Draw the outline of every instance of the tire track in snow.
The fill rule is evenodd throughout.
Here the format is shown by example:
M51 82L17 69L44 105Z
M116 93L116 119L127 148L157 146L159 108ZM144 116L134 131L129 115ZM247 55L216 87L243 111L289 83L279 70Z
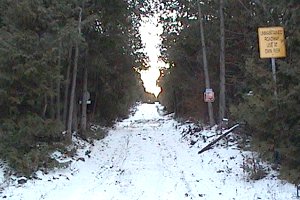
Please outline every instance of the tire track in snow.
M44 180L34 181L28 180L28 182L20 187L12 186L2 193L12 200L29 199L65 199L80 200L84 199L99 200L167 200L230 199L235 196L239 199L290 199L292 190L290 186L286 186L278 182L266 188L262 183L250 183L240 180L243 176L241 169L236 167L242 160L231 161L229 155L237 156L241 152L233 152L229 149L216 148L199 156L196 149L190 148L180 140L181 136L179 130L172 127L176 122L169 117L158 117L154 105L141 105L134 116L117 124L107 137L100 141L95 142L95 146L91 147L91 153L89 159L85 154L86 148L79 150L78 157L86 158L81 161L74 161L69 168L60 170L47 175L40 175ZM61 173L70 179L66 180L62 178L56 179ZM238 172L232 173L230 169L234 169ZM269 179L261 181L269 183Z
M115 185L120 181L118 180L119 176L123 173L121 169L123 165L127 158L127 152L130 136L130 132L125 131L123 136L120 137L108 136L109 140L105 142L106 146L104 151L98 149L98 151L96 151L100 154L95 156L101 157L100 158L99 169L95 171L95 177L92 183L90 183L90 188L86 191L89 192L94 192L98 190L103 187L104 188L108 186ZM106 161L102 162L101 163L101 159L103 159ZM109 154L111 151L108 150L112 150L112 152L113 153Z
M171 177L178 177L178 174L180 174L180 177L174 185L174 190L176 190L182 183L186 189L186 193L184 194L186 197L190 197L190 199L194 199L196 198L193 192L189 183L186 179L184 171L187 170L183 167L185 166L180 166L178 163L178 156L176 151L176 147L169 144L177 143L174 141L169 141L171 140L175 140L171 137L167 138L166 137L164 133L162 133L162 137L160 152L162 160L164 164L164 169L169 173Z
M141 142L145 142L146 139L150 139L148 142L152 139L151 137L147 138L148 130L144 130L146 134L133 134L137 131L140 132L143 127L144 122L146 121L140 120L134 121L128 126L123 128L124 132L121 134L125 134L118 140L114 140L118 138L111 139L109 143L119 144L115 145L109 148L113 149L112 158L107 161L105 165L100 168L104 170L99 171L97 175L98 179L104 179L109 176L110 178L95 187L91 189L93 191L98 188L109 185L117 186L121 192L125 192L126 188L132 186L132 181L129 177L135 173L128 168L124 167L124 164L127 163L128 155L137 153L138 159L134 158L137 156L132 156L128 162L130 163L132 160L136 162L143 162L144 160L142 152L144 151L141 144L130 144L131 139L137 140L133 137L138 137L142 138ZM161 124L151 126L152 130L156 128ZM144 192L143 190L142 192L138 192L137 196L142 196ZM149 123L152 122L152 120L149 120ZM144 169L136 169L139 170L146 170Z
M129 144L127 149L128 159L125 163L124 169L125 169L124 173L120 174L119 179L123 181L130 180L131 185L126 185L127 187L123 188L130 190L140 188L140 190L134 191L136 199L139 199L140 197L149 195L147 189L147 183L142 183L141 180L148 181L151 183L151 181L154 181L151 186L154 193L158 193L160 188L161 188L156 179L161 177L161 172L160 170L162 165L161 161L161 157L157 147L157 143L154 138L157 132L152 130L157 129L164 122L160 120L140 120L133 122L129 128L135 127L137 132L135 134L131 134L132 141L136 141ZM147 126L145 129L144 124L147 121ZM137 163L137 167L135 167L135 163ZM148 151L149 154L144 154ZM148 177L148 179L144 177ZM156 185L156 187L152 187ZM121 178L126 177L127 178ZM131 179L134 178L134 180Z

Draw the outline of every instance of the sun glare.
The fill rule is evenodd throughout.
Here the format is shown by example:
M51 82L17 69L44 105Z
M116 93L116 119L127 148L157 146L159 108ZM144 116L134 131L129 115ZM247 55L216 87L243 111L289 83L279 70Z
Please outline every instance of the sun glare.
M156 82L160 75L160 74L159 70L152 67L151 66L148 70L144 70L139 73L141 73L141 77L143 81L143 85L144 85L146 93L147 92L152 93L157 97L161 91L161 88L157 86Z
M157 86L156 82L160 75L160 73L159 69L162 65L166 65L160 61L159 60L160 52L158 47L161 42L161 40L160 35L162 31L162 27L158 24L158 17L154 17L152 18L144 18L142 22L142 24L140 28L140 32L142 41L145 46L145 52L148 56L150 61L149 64L149 68L150 69L141 71L141 77L143 81L145 89L147 92L152 93L156 96L158 96L161 91L161 88Z

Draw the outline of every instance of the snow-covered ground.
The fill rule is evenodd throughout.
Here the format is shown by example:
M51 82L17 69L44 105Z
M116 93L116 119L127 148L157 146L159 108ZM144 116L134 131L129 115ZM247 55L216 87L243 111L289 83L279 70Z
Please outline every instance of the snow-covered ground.
M209 143L201 139L195 145L191 146L186 138L182 136L183 129L187 129L187 125L181 125L168 116L161 115L161 105L157 104L142 104L138 106L135 114L129 118L119 123L111 130L105 139L95 142L93 146L87 143L81 142L81 148L69 167L45 174L41 172L37 173L38 179L30 180L21 185L11 179L3 181L1 194L0 198L16 200L40 200L44 199L51 200L153 200L183 200L187 199L228 200L255 200L260 199L281 200L296 199L296 190L293 185L277 179L272 172L265 178L257 181L249 180L248 175L245 171L245 157L253 154L249 152L243 152L234 145L223 146L219 145L201 154L197 154L199 150ZM203 130L200 135L213 135L217 133L213 130ZM89 156L85 155L90 151Z

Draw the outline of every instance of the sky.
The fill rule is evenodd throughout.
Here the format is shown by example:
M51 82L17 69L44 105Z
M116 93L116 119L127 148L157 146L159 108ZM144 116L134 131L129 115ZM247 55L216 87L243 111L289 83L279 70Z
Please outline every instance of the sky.
M176 122L171 115L164 115L162 106L158 103L153 104L140 104L136 107L136 111L129 118L117 123L113 128L109 129L107 137L91 144L73 137L73 143L79 148L74 158L57 151L53 153L52 157L62 163L70 162L69 166L44 173L40 170L36 174L36 178L28 180L23 184L17 184L21 177L10 176L5 180L3 164L0 165L0 184L1 188L0 199L19 200L203 200L281 200L296 199L296 189L293 185L277 178L277 172L271 169L270 164L260 161L255 152L244 151L238 148L237 136L234 132L230 134L228 140L221 140L211 149L200 154L197 152L219 136L216 128L209 129L201 128L195 132L187 130L195 128L193 124ZM267 176L259 180L251 180L249 170L253 165L252 160L256 160L256 166L268 171Z
M160 76L159 67L161 67L167 65L163 62L159 60L160 52L158 47L161 42L160 34L161 34L163 30L161 25L158 24L158 16L154 16L150 18L142 18L142 24L140 28L141 39L145 46L145 53L149 56L150 64L149 62L150 67L149 69L141 72L141 77L143 81L144 85L146 91L155 94L156 96L160 93L161 89L161 88L156 85L156 81L159 77Z

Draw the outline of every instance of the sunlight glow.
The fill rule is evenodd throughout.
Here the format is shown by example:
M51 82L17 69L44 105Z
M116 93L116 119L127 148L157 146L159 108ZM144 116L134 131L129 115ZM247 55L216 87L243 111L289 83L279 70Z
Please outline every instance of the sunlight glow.
M160 53L159 49L159 45L161 42L160 34L161 34L163 30L162 28L163 27L158 24L158 16L151 18L143 18L142 24L140 28L140 32L142 41L145 46L145 52L148 56L150 61L149 63L150 69L141 71L141 77L143 81L145 89L147 92L152 93L156 96L161 92L161 88L157 86L156 82L160 75L160 73L159 68L165 65L166 64L159 60Z
M149 70L144 70L139 73L141 73L141 77L143 81L143 82L146 92L152 93L157 97L160 92L161 92L161 88L157 86L156 82L160 75L160 74L159 70L153 67L150 67Z

